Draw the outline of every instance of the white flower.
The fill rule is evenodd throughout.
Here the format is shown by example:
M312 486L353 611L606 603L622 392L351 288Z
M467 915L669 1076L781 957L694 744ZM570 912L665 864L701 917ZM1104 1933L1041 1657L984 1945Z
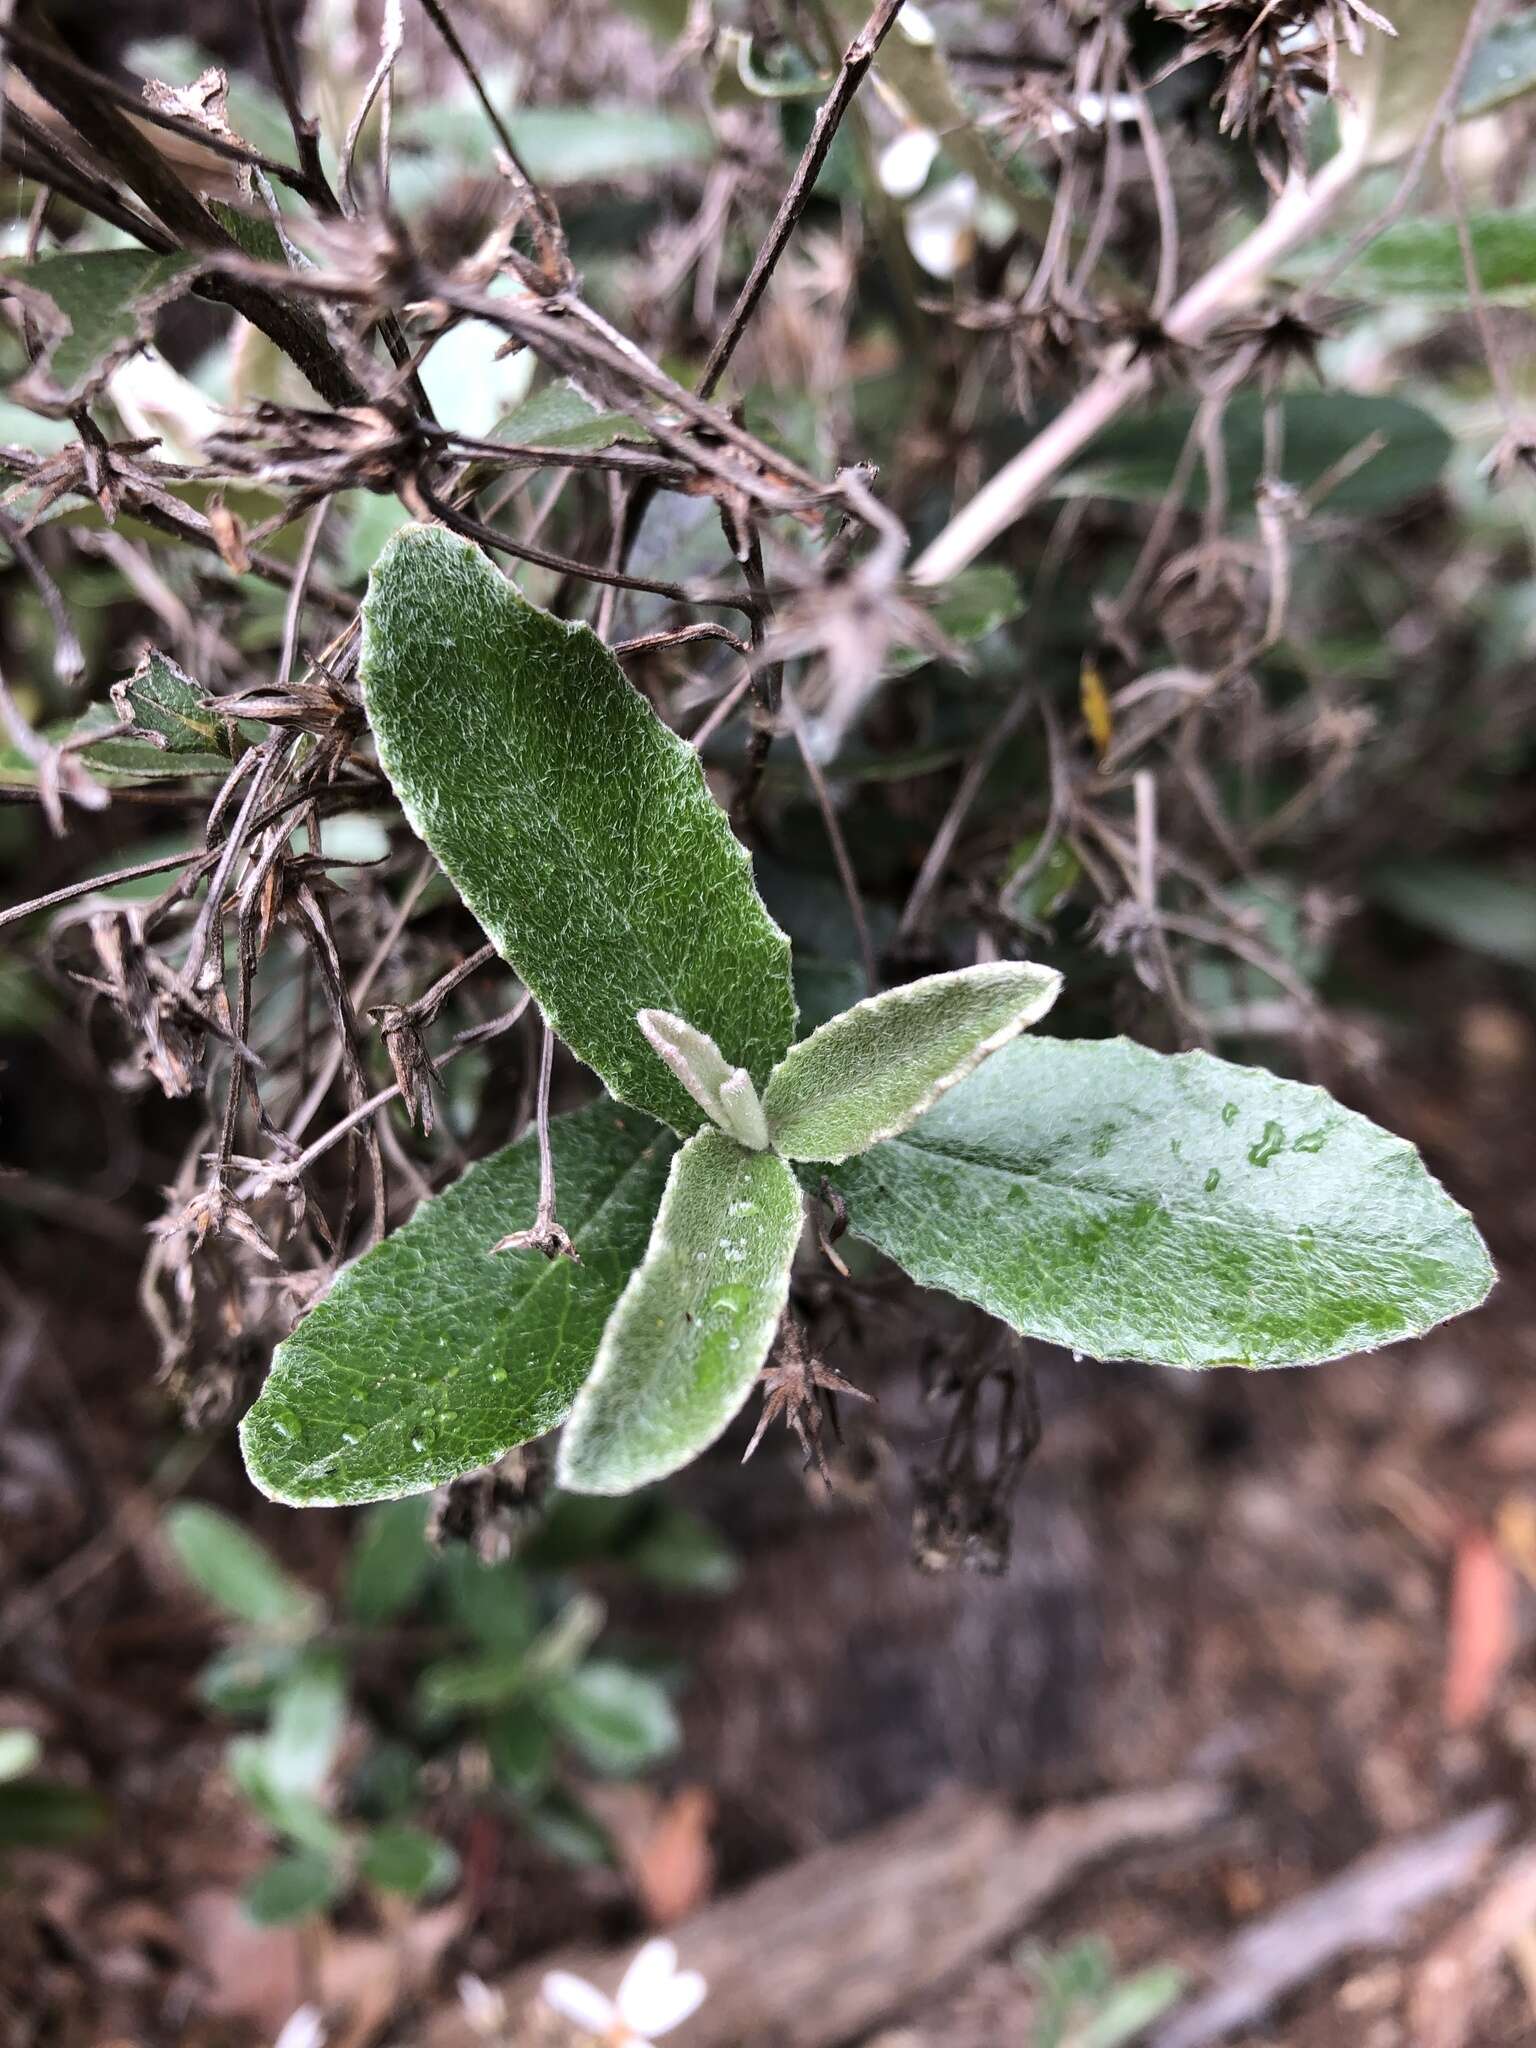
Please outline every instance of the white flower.
M504 2030L507 2018L505 2003L500 1992L486 1985L482 1979L469 1971L458 1976L456 1988L466 2019L472 2030L488 2039L493 2039Z
M313 2005L307 2004L297 2008L283 2025L274 2044L274 2048L322 2048L326 2038L326 2030L319 2009Z
M953 178L906 210L904 226L909 249L920 267L934 278L947 279L954 276L974 251L978 193L975 181L967 175Z
M931 129L913 125L902 130L881 152L878 164L879 183L889 196L903 200L915 196L925 183L939 150L939 139Z
M564 1971L551 1971L542 1979L541 1994L546 2005L610 2048L642 2048L683 2023L698 2009L708 1991L704 1978L695 1970L678 1971L676 1946L666 1939L648 1941L632 1960L612 2000L584 1979Z

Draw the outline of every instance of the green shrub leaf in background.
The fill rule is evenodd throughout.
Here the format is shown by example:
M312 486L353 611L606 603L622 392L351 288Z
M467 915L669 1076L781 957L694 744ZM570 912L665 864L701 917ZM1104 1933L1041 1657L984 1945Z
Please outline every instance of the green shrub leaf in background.
M539 1703L559 1732L594 1769L612 1775L635 1774L675 1753L682 1735L670 1699L654 1678L615 1661L594 1658L543 1692Z
M1400 398L1302 390L1277 400L1282 427L1281 474L1303 492L1356 453L1371 436L1381 437L1379 449L1327 494L1328 512L1363 516L1385 512L1434 488L1445 470L1453 446L1450 434L1429 412ZM1155 502L1165 494L1194 421L1195 407L1178 402L1120 422L1095 440L1080 466L1061 480L1061 496L1102 496L1134 502ZM1263 474L1266 401L1260 392L1240 391L1222 411L1222 428L1228 486L1235 503L1252 503ZM1190 503L1203 503L1207 481L1198 472L1190 486Z
M317 1624L321 1612L315 1596L288 1576L267 1549L231 1517L201 1503L176 1503L167 1510L163 1525L176 1559L193 1584L232 1619L275 1633L304 1634Z
M1494 25L1475 50L1463 80L1457 110L1462 119L1475 118L1501 108L1536 88L1536 8L1525 6Z
M1182 1367L1311 1364L1415 1335L1483 1300L1494 1274L1474 1224L1428 1174L1413 1147L1336 1104L1325 1092L1196 1053L1167 1057L1122 1040L1082 1044L1031 1038L1004 1049L903 1136L833 1171L851 1226L919 1280L978 1303L1019 1330L1100 1359L1129 1358Z
M800 1191L784 1162L772 1152L750 1152L720 1132L706 1128L675 1156L650 1247L626 1288L606 1328L593 1371L577 1398L559 1450L558 1483L574 1492L622 1493L671 1473L699 1453L726 1428L746 1399L769 1349L786 1301L790 1268L803 1221Z
M649 1048L634 1022L641 1008L664 1008L713 1037L727 1061L761 1082L791 1041L795 1016L786 939L762 908L746 856L707 789L697 755L660 721L594 634L531 606L477 548L438 528L410 528L392 540L374 569L365 606L361 676L382 763L409 817L500 951L533 991L551 1026L618 1096L691 1133L703 1119L699 1107Z
M352 1619L366 1626L380 1626L406 1611L418 1597L430 1573L433 1556L426 1543L427 1503L418 1497L382 1503L368 1514L349 1554L343 1604Z
M770 1079L763 1101L772 1143L786 1158L840 1162L902 1132L996 1051L1046 1014L1060 992L1061 976L1053 970L1024 963L999 962L928 977L857 1003L791 1049Z
M409 1826L395 1826L377 1830L366 1842L359 1865L361 1875L378 1888L416 1898L444 1891L453 1883L458 1871L458 1859L448 1845L424 1830Z
M1457 221L1425 217L1397 221L1373 239L1342 274L1341 289L1361 299L1380 301L1404 300L1447 308L1463 308L1471 304L1466 268ZM1473 213L1466 220L1481 292L1490 303L1529 307L1536 302L1536 210L1517 209ZM1300 276L1327 268L1342 245L1322 244L1294 274Z
M1372 876L1372 893L1399 916L1463 946L1519 966L1536 967L1536 870L1506 872L1456 860L1426 860L1395 863Z
M423 1203L407 1223L345 1271L277 1352L263 1393L240 1427L248 1471L261 1489L291 1504L334 1504L387 1498L429 1488L556 1426L593 1361L606 1317L645 1249L674 1141L645 1119L600 1103L553 1121L552 1138L563 1215L579 1246L580 1262L547 1260L535 1250L492 1256L489 1247L532 1215L538 1194L538 1150L531 1136L470 1168L447 1192Z
M344 1871L324 1854L314 1850L300 1850L276 1859L251 1882L243 1897L247 1914L259 1926L278 1926L306 1918L334 1902L347 1887Z
M0 264L0 294L14 296L36 324L42 340L41 352L15 387L16 397L45 414L63 417L93 397L115 367L149 340L157 310L188 288L198 260L183 250L165 254L125 248L49 255L32 262L16 260Z

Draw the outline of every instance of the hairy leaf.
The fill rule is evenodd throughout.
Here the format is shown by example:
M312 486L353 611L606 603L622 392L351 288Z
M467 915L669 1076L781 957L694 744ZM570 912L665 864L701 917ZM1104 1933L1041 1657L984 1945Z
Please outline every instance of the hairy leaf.
M588 627L567 624L530 605L476 548L437 528L410 528L389 544L374 571L364 609L362 680L382 762L409 816L497 947L533 990L551 1025L620 1097L691 1133L703 1119L699 1107L647 1044L635 1020L641 1008L664 1008L711 1035L726 1060L762 1082L790 1041L795 1020L786 940L761 906L745 855L707 789L696 754L662 724Z
M573 1492L625 1493L680 1468L725 1430L745 1400L770 1346L784 1305L802 1216L800 1191L788 1169L774 1153L748 1151L721 1133L706 1128L676 1154L650 1247L609 1320L593 1372L577 1398L559 1448L558 1483Z
M1075 1043L1025 1040L998 1054L907 1133L833 1173L853 1227L919 1280L978 1303L1022 1331L1100 1358L1134 1358L1183 1367L1310 1364L1418 1334L1483 1300L1495 1276L1474 1224L1427 1173L1413 1147L1336 1104L1325 1092L1196 1053L1169 1058L1124 1041Z
M749 1076L724 1060L713 1040L681 1019L660 1010L642 1010L636 1018L645 1038L698 1104L718 1127L755 1151L765 1148L768 1138L761 1105Z
M262 1491L295 1505L351 1503L399 1496L435 1486L558 1424L592 1361L608 1313L645 1248L674 1140L644 1120L602 1103L554 1120L551 1131L562 1218L578 1244L580 1264L531 1251L491 1256L489 1246L533 1215L538 1193L538 1151L532 1136L475 1165L448 1191L423 1203L407 1223L341 1274L327 1295L277 1351L266 1387L240 1428L247 1469Z
M0 293L14 296L36 323L42 339L41 352L14 389L17 397L48 416L64 416L94 395L115 367L150 338L155 314L161 306L187 289L197 258L183 251L165 254L128 248L48 255L33 262L13 261L0 264Z
M773 1145L787 1157L837 1163L901 1133L988 1057L1049 1011L1059 992L1062 977L1054 970L1026 963L999 962L932 976L865 1000L826 1023L788 1053L768 1083L763 1101Z

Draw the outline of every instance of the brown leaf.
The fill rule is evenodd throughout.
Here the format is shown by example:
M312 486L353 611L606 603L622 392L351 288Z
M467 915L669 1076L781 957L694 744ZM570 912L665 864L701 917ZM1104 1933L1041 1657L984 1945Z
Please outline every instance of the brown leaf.
M1507 1560L1493 1539L1482 1529L1466 1530L1458 1540L1453 1566L1442 1711L1443 1724L1453 1732L1474 1726L1485 1714L1515 1647L1515 1580Z
M660 1928L672 1926L700 1907L711 1894L715 1874L710 1832L717 1810L714 1795L702 1785L685 1785L666 1803L648 1835L640 1842L633 1856L633 1871L640 1902L648 1924Z

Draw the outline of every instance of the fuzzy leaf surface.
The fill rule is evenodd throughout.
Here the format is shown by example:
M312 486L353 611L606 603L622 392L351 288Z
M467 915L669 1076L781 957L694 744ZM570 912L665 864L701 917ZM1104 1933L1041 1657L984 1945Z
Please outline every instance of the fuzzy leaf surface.
M717 1439L743 1405L771 1344L788 1294L789 1274L802 1222L801 1192L783 1160L769 1152L749 1152L722 1133L706 1128L676 1154L650 1246L609 1320L591 1377L581 1390L561 1441L557 1478L563 1488L578 1493L623 1494L677 1470Z
M928 977L855 1004L790 1050L770 1080L763 1099L772 1142L786 1157L838 1163L902 1132L992 1054L1045 1014L1060 993L1061 977L1055 970L1026 963L998 962Z
M491 1256L488 1247L532 1216L538 1193L538 1151L532 1135L473 1167L449 1190L422 1203L407 1223L347 1269L276 1353L264 1390L240 1428L247 1469L263 1492L294 1505L334 1505L397 1497L435 1486L558 1424L593 1360L607 1315L644 1252L675 1141L645 1120L601 1103L553 1120L551 1129L562 1219L577 1241L581 1264L528 1251Z
M711 1036L730 1065L745 1067L760 1085L790 1042L795 1017L787 940L762 907L745 854L707 789L697 755L663 725L589 628L560 621L526 602L476 548L441 529L416 527L394 538L374 569L364 610L362 669L367 707L383 765L409 817L500 951L531 988L552 1027L619 1097L690 1133L704 1114L648 1044L635 1021L640 1009L665 1008Z
M165 254L126 248L50 255L32 262L16 261L0 264L0 293L14 296L38 325L43 345L37 358L15 388L23 402L51 416L61 416L92 397L117 365L150 339L157 309L188 288L197 258L182 251Z
M1194 1052L1169 1058L1123 1040L1089 1043L1024 1040L998 1053L908 1132L832 1173L853 1229L906 1268L915 1280L974 1301L1021 1331L1099 1358L1131 1358L1182 1367L1312 1364L1415 1335L1483 1301L1495 1275L1474 1223L1428 1173L1414 1148L1313 1088Z

